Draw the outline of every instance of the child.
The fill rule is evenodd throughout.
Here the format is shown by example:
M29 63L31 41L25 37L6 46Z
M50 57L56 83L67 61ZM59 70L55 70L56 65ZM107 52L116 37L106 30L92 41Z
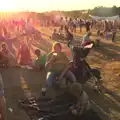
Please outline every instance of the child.
M83 89L81 84L79 83L73 83L71 87L72 93L76 96L77 100L77 103L70 108L71 111L73 115L78 115L79 116L83 114L83 112L84 112L90 109L90 103L88 95L85 93Z
M41 55L41 51L38 49L35 50L35 56L36 54L37 58L35 61L35 67L39 69L43 69L45 67L46 59L46 55Z

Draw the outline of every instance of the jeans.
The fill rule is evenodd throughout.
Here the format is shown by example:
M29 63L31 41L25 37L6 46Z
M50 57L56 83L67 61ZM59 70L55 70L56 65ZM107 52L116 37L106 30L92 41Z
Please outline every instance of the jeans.
M56 77L59 76L60 76L60 74L53 72L48 72L47 75L46 79L47 81L47 87L55 87L56 85ZM76 80L76 79L74 75L71 71L68 71L65 76L65 77L68 81L72 83L77 81Z

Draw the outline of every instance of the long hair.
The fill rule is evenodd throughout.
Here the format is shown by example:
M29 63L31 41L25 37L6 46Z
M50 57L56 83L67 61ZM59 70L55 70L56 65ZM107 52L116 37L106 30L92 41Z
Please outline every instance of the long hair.
M54 44L53 42L52 48L52 52L56 51L55 50L56 45L57 46L61 47L59 48L62 49L62 47L60 43L56 42Z

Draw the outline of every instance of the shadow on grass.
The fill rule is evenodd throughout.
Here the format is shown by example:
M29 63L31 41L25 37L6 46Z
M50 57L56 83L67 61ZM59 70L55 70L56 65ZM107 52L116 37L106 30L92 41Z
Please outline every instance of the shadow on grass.
M97 48L95 48L95 52L99 53L98 56L96 54L97 57L101 57L99 56L101 53L102 57L101 59L105 60L109 60L108 61L113 59L113 57L115 61L119 61L120 59L120 55L119 50L120 52L120 47L110 44L104 44L106 43L102 44L101 45L101 46Z
M116 102L111 100L110 97L105 96L105 94L101 94L103 93L99 94L97 93L92 90L90 89L92 89L91 86L87 85L86 85L85 89L91 100L91 101L93 108L94 110L95 108L95 112L96 110L98 114L99 112L99 114L103 119L104 120L110 120L114 119L115 120L119 120L120 114L119 115L120 111L120 107L116 104ZM113 94L110 90L109 93ZM117 96L118 97L117 99L120 99L119 96ZM105 89L107 92L109 91ZM114 98L115 100L116 98L116 96Z

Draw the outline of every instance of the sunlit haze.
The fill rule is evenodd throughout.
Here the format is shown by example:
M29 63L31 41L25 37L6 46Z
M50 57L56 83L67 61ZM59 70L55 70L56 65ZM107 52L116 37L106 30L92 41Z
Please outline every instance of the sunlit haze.
M39 12L49 11L56 10L76 10L89 9L93 8L97 6L104 6L109 7L110 5L110 7L114 5L119 6L120 6L120 0L98 0L100 1L96 0L0 0L1 4L0 2L0 11L22 11L27 10Z

